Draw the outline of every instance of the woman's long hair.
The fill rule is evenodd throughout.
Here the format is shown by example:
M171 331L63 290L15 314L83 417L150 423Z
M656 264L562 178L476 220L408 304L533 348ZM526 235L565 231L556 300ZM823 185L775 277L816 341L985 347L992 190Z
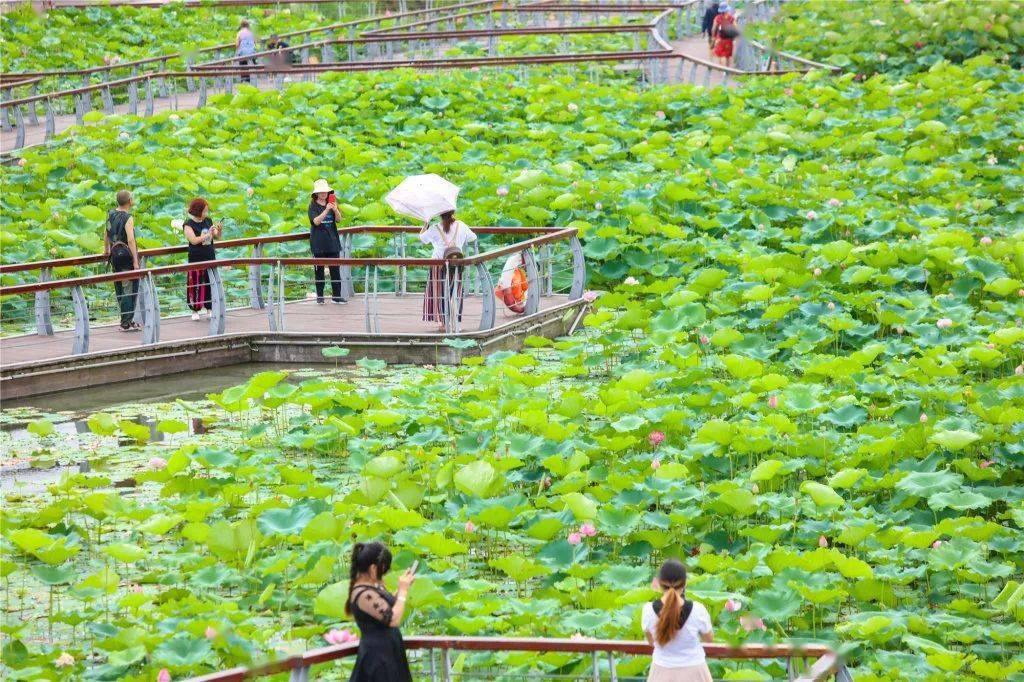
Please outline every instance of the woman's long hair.
M665 591L655 631L655 639L659 645L664 646L670 642L681 628L680 619L683 606L683 593L686 581L686 567L677 560L671 559L664 562L658 573L658 582Z
M359 574L368 572L371 566L377 566L377 578L381 580L391 567L392 556L390 551L383 543L377 541L368 543L355 543L351 556L350 577L348 596L345 606L345 613L351 616L351 597L354 584Z
M447 234L451 228L454 223L455 211L448 211L441 214L440 213L442 230Z

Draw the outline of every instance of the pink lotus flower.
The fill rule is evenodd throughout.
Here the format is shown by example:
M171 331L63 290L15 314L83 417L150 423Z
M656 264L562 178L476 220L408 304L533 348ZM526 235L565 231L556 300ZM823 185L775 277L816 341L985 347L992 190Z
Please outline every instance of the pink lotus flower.
M604 205L600 202L596 202L594 206L595 210L602 210L603 206Z
M649 190L652 189L653 185L650 183L648 183L645 185L645 189Z
M751 485L751 492L756 495L759 494L759 486L755 483Z
M820 277L822 273L822 271L820 267L816 267L813 271L813 275L816 277Z
M254 195L255 191L253 187L249 187L246 189L246 193L248 197L252 197Z
M75 660L73 656L66 652L62 652L60 656L53 662L56 667L67 667L75 665Z
M988 165L996 165L998 162L997 158L993 155L988 157L987 160Z
M497 188L496 193L499 196L503 197L508 195L509 191L507 186L502 185Z
M916 41L914 44L915 49L919 50L923 48L925 44L921 41Z
M942 542L941 540L937 540L933 542L931 546L933 549L937 549L941 546Z
M905 331L903 327L901 326L896 326L894 329L898 335L902 335Z
M207 626L204 632L205 638L209 640L215 639L218 635L218 631L211 626Z
M836 198L830 198L828 201L828 205L831 207L837 207L841 206L841 201Z
M794 92L793 88L785 88L784 92L786 96L793 96Z
M589 290L583 293L582 298L586 303L592 303L598 299L599 293L595 291Z
M940 318L936 323L937 328L941 329L945 329L953 327L953 321L949 318Z
M991 343L987 343L986 346L989 349L993 349L995 348L995 344Z
M766 627L763 621L760 617L752 616L740 616L740 623L744 630L749 633L756 629L765 631Z
M1020 376L1024 376L1024 364L1023 364L1016 366L1014 370L1015 375Z
M330 644L338 645L350 642L357 641L358 637L346 629L342 630L332 629L323 635L324 639Z
M664 433L660 431L652 431L649 435L649 443L654 447L658 446L665 441L666 437Z
M986 23L984 28L985 28L986 31L990 31L992 27L992 24L990 23Z
M651 468L655 470L659 469L661 465L661 463L660 459L656 458L651 461Z
M161 470L166 468L167 462L164 458L158 457L152 457L148 463L149 468L155 470Z
M928 420L928 416L926 413L922 413L919 418L919 422L922 423L926 423Z
M466 533L471 533L475 532L476 528L473 522L471 521L467 521L464 528Z
M23 158L19 158L17 162L18 167L23 167L27 164L27 160Z
M171 682L172 678L167 668L162 668L159 672L157 678L157 682Z
M822 548L827 548L829 545L828 539L824 535L820 535L818 541L818 546Z
M569 544L574 546L579 545L582 541L582 535L578 532L573 532L568 535L567 540Z
M567 108L570 112L574 112L578 111L578 105L574 103L568 103Z
M979 464L979 468L985 469L989 468L995 464L996 463L992 460L985 460Z
M128 591L132 593L142 593L143 589L140 584L135 583L131 583L128 587Z
M622 282L628 286L635 286L639 284L638 280L634 276L629 276Z
M597 532L596 528L592 522L586 522L581 525L579 532L581 536L587 537L591 537L596 536Z
M709 337L705 335L701 335L699 338L701 344L702 344L706 345L710 343Z
M834 302L829 301L827 305L828 310L833 311L834 311L836 307Z
M778 395L771 395L767 401L768 406L773 409L777 408L779 403Z
M984 246L990 245L994 242L993 241L990 237L986 236L982 236L979 241L981 245L986 245Z
M726 602L725 601L724 610L728 612L737 612L742 609L742 605L740 601L729 598Z
M817 217L816 211L811 210L807 212L806 216L807 220L815 220Z
M666 117L665 111L659 110L655 112L656 119L657 118L663 121Z

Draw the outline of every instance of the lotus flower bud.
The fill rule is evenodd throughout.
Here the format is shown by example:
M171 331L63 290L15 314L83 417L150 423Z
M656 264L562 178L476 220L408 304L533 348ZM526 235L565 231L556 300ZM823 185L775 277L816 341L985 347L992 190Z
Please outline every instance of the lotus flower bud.
M1014 371L1016 376L1024 376L1024 364L1023 364L1016 366Z
M467 521L464 528L466 533L473 533L476 529L475 524L471 521Z
M571 112L577 112L578 110L578 105L574 103L570 103L567 105L567 109Z
M728 612L736 612L742 610L742 605L740 601L729 598L726 602L725 601L724 610Z
M833 311L834 311L836 307L834 302L830 301L829 301L827 305L828 310Z
M590 522L586 522L581 525L579 532L582 536L587 537L592 537L598 533L594 524Z
M216 638L218 634L216 630L211 626L207 626L205 630L204 635L206 639L211 640Z
M664 433L660 431L652 431L649 435L649 443L654 447L658 446L664 441L666 437Z
M663 121L666 117L665 111L659 110L655 112L656 119L657 118Z
M777 395L771 395L768 399L767 403L770 408L774 409L778 407L779 400Z
M171 682L172 678L167 668L162 668L159 672L157 678L157 682Z
M928 416L926 413L922 413L919 418L919 422L922 423L926 423L928 420Z
M940 540L935 540L931 545L933 549L937 549L942 545L942 541Z
M661 463L660 459L656 458L651 461L651 468L655 470L659 469L661 465Z
M820 267L816 267L813 271L813 275L816 277L820 277L822 273L822 271Z
M496 193L499 196L503 197L508 195L509 191L507 186L502 185L497 188Z
M149 468L155 470L161 470L166 468L167 462L164 458L158 457L152 457L148 463Z
M981 245L986 245L984 246L990 245L994 242L993 241L989 236L982 236L979 241Z
M756 495L759 494L759 486L755 483L751 485L751 490L752 494Z
M937 328L941 329L945 329L953 327L953 321L949 318L940 318L936 323Z
M818 540L818 546L822 548L827 548L829 545L828 539L823 535L820 535L819 539Z
M806 216L807 220L815 220L817 217L816 211L811 210L807 212Z
M567 542L571 545L575 546L579 545L582 541L582 535L578 532L571 532L567 537Z

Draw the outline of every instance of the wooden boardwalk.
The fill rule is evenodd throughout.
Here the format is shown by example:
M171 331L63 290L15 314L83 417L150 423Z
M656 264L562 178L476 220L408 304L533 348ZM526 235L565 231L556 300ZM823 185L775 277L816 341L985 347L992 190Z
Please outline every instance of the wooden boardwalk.
M285 305L285 332L327 334L342 336L367 334L365 300L362 295L358 295L346 304L327 303L319 306L314 300L292 302ZM74 338L74 330L59 330L53 336L23 335L0 339L0 369L62 358L71 356ZM410 294L398 297L388 294L378 296L380 335L410 334L419 336L436 335L441 338L450 334L439 334L437 323L422 321L422 294ZM95 324L90 328L89 353L118 353L141 344L142 332L122 332L116 323ZM161 318L159 343L180 342L209 338L209 320L193 321L186 315ZM237 308L227 311L225 334L269 332L268 310ZM470 295L465 298L462 332L475 332L478 328L482 307L482 298ZM539 308L544 310L566 302L565 295L542 296ZM499 326L516 318L499 304L495 324Z

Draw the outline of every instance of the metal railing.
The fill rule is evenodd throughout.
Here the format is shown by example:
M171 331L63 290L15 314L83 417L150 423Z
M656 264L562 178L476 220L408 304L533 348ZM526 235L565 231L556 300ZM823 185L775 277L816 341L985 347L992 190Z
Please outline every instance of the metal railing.
M617 668L624 656L650 656L652 649L647 643L638 641L582 639L412 636L404 639L405 648L410 654L411 664L419 672L415 679L429 679L433 682L452 682L470 679L499 680L535 680L554 679L598 682L605 680L616 682L620 679ZM733 646L717 643L703 643L705 654L709 660L786 659L787 679L794 682L818 682L834 678L838 682L852 682L852 676L836 653L821 644L793 645L772 645L756 644ZM354 642L310 650L305 653L251 667L240 667L193 678L190 682L238 682L275 674L288 673L290 682L310 682L314 667L355 656L359 643ZM580 655L575 666L561 665L557 672L545 670L540 660L543 654L556 652ZM511 652L532 652L536 655L530 663L512 665L499 660L495 666L494 657ZM472 656L486 651L481 662L463 659L458 667L453 660L455 654ZM474 664L488 666L482 673L473 670Z
M478 238L490 236L503 240L530 235L513 243L495 244L486 250L476 246L460 259L406 258L409 236L421 229L413 226L360 226L339 229L342 248L340 258L269 256L262 251L267 245L308 240L308 233L223 241L216 248L253 247L253 255L193 263L178 263L122 272L53 279L54 269L73 268L103 262L102 255L3 266L3 273L38 271L40 281L0 287L4 308L33 313L36 333L0 339L5 364L19 364L23 355L48 358L89 353L93 331L116 331L116 325L103 322L125 312L122 302L128 296L127 313L142 326L141 345L160 342L162 322L172 323L175 338L196 338L236 332L271 331L323 331L324 313L310 294L309 267L336 269L323 276L323 298L332 297L334 285L340 288L340 298L361 304L339 309L342 333L435 333L442 324L447 335L464 332L463 317L472 318L480 331L495 327L499 307L494 291L506 258L519 255L528 286L520 313L527 316L542 310L542 298L549 306L582 298L587 268L575 229L535 227L475 228ZM209 325L204 334L185 322L187 310L182 292L191 287L202 287L209 306ZM357 236L383 235L392 254L385 257L360 255L375 247L356 244ZM430 299L434 327L422 327L420 296ZM141 259L182 253L185 246L140 251ZM117 284L117 298L88 294L90 288ZM199 272L202 279L182 287L181 276ZM5 323L17 325L17 315L8 311ZM15 306L25 296L33 297L30 304ZM228 275L241 269L243 278Z

